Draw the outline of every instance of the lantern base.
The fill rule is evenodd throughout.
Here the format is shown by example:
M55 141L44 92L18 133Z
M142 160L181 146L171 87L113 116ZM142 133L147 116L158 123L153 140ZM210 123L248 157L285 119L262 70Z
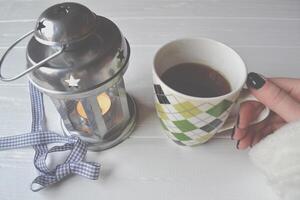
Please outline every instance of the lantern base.
M129 109L130 114L130 118L128 122L125 127L122 128L124 129L115 130L117 131L113 133L116 135L120 135L119 136L111 140L107 139L99 139L99 141L91 142L92 141L87 141L86 138L81 137L79 133L77 132L70 132L65 126L63 122L63 120L61 120L61 124L63 131L66 136L71 136L75 135L79 137L88 144L88 150L95 151L100 151L111 148L115 146L123 141L128 138L134 129L136 123L137 109L136 105L134 101L133 97L127 94L127 98Z

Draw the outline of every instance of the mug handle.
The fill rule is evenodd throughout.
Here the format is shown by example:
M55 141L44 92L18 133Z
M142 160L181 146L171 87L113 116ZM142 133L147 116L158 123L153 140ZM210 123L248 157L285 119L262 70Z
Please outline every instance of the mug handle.
M232 110L229 116L222 127L219 129L218 133L230 130L231 129L235 126L236 122L237 115L239 110L239 105L244 102L247 101L258 101L250 92L248 89L244 88L243 88L238 98L237 102L235 106ZM257 119L250 123L252 124L256 124L262 121L267 118L270 113L270 112L269 108L265 107L264 109L257 118Z

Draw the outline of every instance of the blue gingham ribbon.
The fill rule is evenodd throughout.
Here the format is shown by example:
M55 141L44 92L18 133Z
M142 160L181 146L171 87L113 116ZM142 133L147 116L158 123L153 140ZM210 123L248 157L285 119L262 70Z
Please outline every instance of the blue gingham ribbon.
M85 159L87 151L87 145L77 137L74 136L70 137L66 137L56 133L48 131L46 125L46 121L44 109L43 96L39 90L30 83L29 84L31 101L32 115L32 124L31 133L27 133L19 135L4 137L0 138L0 150L3 150L19 148L32 145L35 151L34 164L39 173L38 177L34 179L31 185L31 190L36 192L52 184L59 182L64 178L72 174L76 174L93 180L98 179L100 170L100 164L93 162L86 162ZM47 167L46 161L47 155L52 152L67 151L67 149L71 151L64 163L57 165L55 169L51 170ZM60 146L55 146L49 149L48 150L47 144L52 144L54 143L64 143Z

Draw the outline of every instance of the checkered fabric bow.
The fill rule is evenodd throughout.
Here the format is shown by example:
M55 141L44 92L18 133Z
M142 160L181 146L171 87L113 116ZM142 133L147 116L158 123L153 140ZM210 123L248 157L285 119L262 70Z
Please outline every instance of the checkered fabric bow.
M32 145L35 151L34 164L39 173L38 177L34 179L31 185L31 190L35 192L45 188L50 185L58 182L69 175L76 174L93 180L98 179L100 170L100 164L92 162L87 162L84 160L87 152L87 145L77 137L65 137L59 134L48 131L46 127L46 123L42 93L30 83L29 86L30 90L32 113L32 124L31 133L29 133L13 136L4 137L0 138L0 150L13 149ZM46 160L48 154L54 152L67 151L67 149L71 151L64 163L57 165L55 169L51 170L47 167ZM49 149L48 150L47 144L52 144L54 143L63 143L63 146L55 146Z

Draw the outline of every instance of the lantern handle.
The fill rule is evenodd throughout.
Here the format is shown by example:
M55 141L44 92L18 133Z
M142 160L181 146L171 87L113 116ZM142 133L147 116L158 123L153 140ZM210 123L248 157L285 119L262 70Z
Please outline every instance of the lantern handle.
M13 81L20 78L21 77L34 70L40 67L45 63L50 60L54 58L60 54L62 53L65 48L65 45L62 45L60 50L48 57L44 59L27 69L21 73L13 77L9 78L3 77L1 70L3 62L7 55L10 51L10 50L14 48L15 44L16 45L25 38L34 33L35 30L33 30L29 32L22 36L13 43L6 51L3 55L0 61L0 80L7 82Z

